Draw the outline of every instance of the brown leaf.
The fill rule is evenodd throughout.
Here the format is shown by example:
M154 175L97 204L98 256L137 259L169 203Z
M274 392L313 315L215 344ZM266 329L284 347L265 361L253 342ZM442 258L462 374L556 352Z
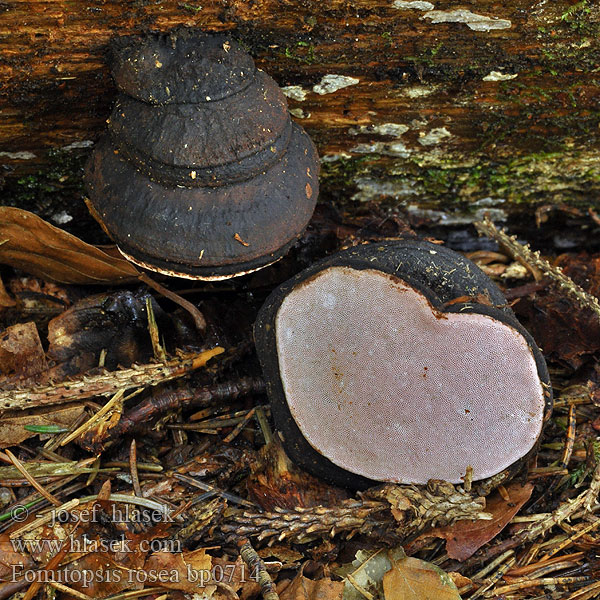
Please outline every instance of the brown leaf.
M0 336L0 376L0 385L5 385L13 379L17 382L37 375L47 370L46 358L35 323L29 322L11 326L5 329Z
M429 537L437 537L446 539L446 550L450 558L462 561L473 555L479 548L499 534L531 496L533 489L533 485L529 483L522 486L518 483L513 483L505 487L510 499L508 502L497 492L488 498L485 511L493 516L491 520L465 520L459 521L452 525L433 529L423 534L418 538Z
M579 368L600 351L600 323L597 316L593 312L579 309L562 291L553 288L549 288L544 292L537 294L532 298L522 298L514 306L515 311L520 319L528 323L528 328L539 346L543 349L545 356L561 362L574 370Z
M514 309L518 317L528 325L528 329L544 352L545 356L562 362L574 370L580 368L600 351L600 323L597 316L591 310L583 309L559 287L551 284L546 289L533 294L530 298L522 298L515 304ZM583 253L576 255L564 254L556 258L555 264L577 284L590 294L600 297L600 256Z
M11 307L16 305L16 301L12 298L6 290L1 278L0 279L0 308L4 308Z
M102 485L100 490L98 493L98 498L97 498L99 502L108 501L110 497L111 493L111 480L107 479Z
M584 288L587 292L600 298L600 255L596 254L588 254L586 251L576 255L568 254L563 254L557 257L556 261L556 265L560 267L566 275L573 279L577 284Z
M273 558L287 565L297 563L303 560L304 555L301 553L288 546L275 544L274 545L259 549L257 552L260 557L266 560L266 559ZM314 550L311 550L311 554L314 558Z
M153 577L160 577L160 573L167 573L162 580L153 582L149 579L148 583L159 585L166 588L184 591L190 593L199 593L201 589L204 594L211 597L217 586L209 584L211 575L212 561L211 557L202 548L194 551L178 553L156 552L147 559L143 570Z
M19 572L17 565L23 565L23 568L29 568L34 564L32 559L29 554L16 551L16 546L9 537L10 532L5 532L0 535L0 579L5 581L10 579L14 574L13 569ZM16 527L20 527L23 523L19 523Z
M91 245L68 233L48 223L33 213L12 207L0 207L0 262L15 267L42 278L68 284L105 284L126 283L136 281L139 274L138 270L126 260L112 257Z
M395 561L392 568L383 576L384 600L461 600L458 590L449 575L437 567L419 559L409 557Z
M6 448L20 443L24 440L39 434L24 429L24 425L40 425L42 426L53 425L68 427L79 418L86 408L82 405L73 404L57 407L52 407L30 410L25 414L21 411L10 411L3 413L0 423L0 448Z
M138 579L136 575L142 571L134 560L138 558L134 553L123 552L117 557L113 552L90 552L61 567L56 577L58 581L66 581L70 587L93 598L104 598L130 589L141 589L144 583L143 576ZM101 544L101 540L95 539L87 544L92 547ZM85 540L81 538L81 547L85 548ZM77 549L77 543L73 543L73 549Z
M225 584L237 592L241 589L248 580L255 584L255 579L251 578L251 572L240 556L234 562L226 555L223 557L212 557L212 571L214 578Z
M456 586L459 589L473 583L471 579L457 572L448 572L448 575Z
M291 584L280 594L280 600L341 600L343 596L344 586L344 581L333 581L327 577L316 581L306 578L300 571Z

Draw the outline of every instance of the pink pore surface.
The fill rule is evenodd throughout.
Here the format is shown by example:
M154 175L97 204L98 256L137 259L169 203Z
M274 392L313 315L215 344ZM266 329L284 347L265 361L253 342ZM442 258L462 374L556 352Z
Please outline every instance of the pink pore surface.
M540 434L544 415L544 396L534 357L522 335L509 326L487 315L437 312L423 295L397 278L376 270L360 270L344 267L330 267L293 289L281 304L276 317L276 339L281 378L289 408L304 437L320 453L339 467L375 480L423 484L433 477L458 484L470 464L474 481L492 476L526 455Z

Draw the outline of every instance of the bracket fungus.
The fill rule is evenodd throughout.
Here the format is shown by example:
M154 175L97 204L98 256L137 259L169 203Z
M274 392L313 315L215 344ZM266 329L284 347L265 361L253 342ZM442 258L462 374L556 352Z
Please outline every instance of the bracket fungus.
M291 121L285 97L273 79L256 67L251 57L226 35L203 35L193 30L180 30L170 34L128 38L114 43L112 71L119 94L108 123L108 133L96 146L85 169L90 211L128 259L153 271L193 279L224 279L250 272L275 262L289 250L308 224L317 200L319 164L315 147L303 129Z
M498 287L471 261L448 249L428 242L412 240L362 246L340 252L302 272L275 290L261 309L255 327L255 338L276 425L291 458L309 471L339 485L360 488L377 481L422 484L433 478L459 484L471 466L474 481L513 475L536 450L542 428L551 411L552 397L546 364L532 337L518 322Z

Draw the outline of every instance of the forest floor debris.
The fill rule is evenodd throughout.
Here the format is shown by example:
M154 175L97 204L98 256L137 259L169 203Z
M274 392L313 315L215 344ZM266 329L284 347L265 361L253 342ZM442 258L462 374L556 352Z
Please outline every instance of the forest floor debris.
M177 295L191 299L205 326L166 295L153 298L134 271L88 250L83 242L66 239L38 219L11 213L14 224L31 229L33 257L14 245L0 245L4 284L0 289L1 358L0 481L0 598L20 592L28 600L45 592L63 598L125 600L144 596L156 600L202 594L202 598L253 600L344 599L456 598L568 598L578 600L596 597L600 589L600 525L598 495L600 491L600 336L597 305L600 292L600 256L582 253L543 257L484 221L480 229L498 241L498 250L473 252L470 257L505 288L513 309L532 332L548 359L556 398L553 417L545 431L538 456L526 475L487 494L467 480L462 487L432 481L426 486L385 485L355 494L329 485L301 471L286 459L272 430L265 388L252 348L252 322L261 302L271 289L291 273L339 247L412 233L403 221L386 218L345 221L322 212L291 255L272 268L232 283L175 285ZM103 272L101 295L86 282L62 278L77 271L80 259L88 270L99 261ZM45 267L43 237L60 252ZM61 276L62 257L70 259Z

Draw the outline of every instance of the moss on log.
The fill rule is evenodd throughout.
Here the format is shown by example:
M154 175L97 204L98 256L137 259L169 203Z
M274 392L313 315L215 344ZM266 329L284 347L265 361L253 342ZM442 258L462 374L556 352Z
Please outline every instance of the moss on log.
M30 209L58 221L86 214L81 201L80 167L104 126L115 90L107 66L107 45L113 36L185 26L210 31L230 31L255 57L257 64L287 88L290 109L315 140L323 161L323 197L357 213L372 200L408 213L414 218L443 223L461 222L484 210L494 210L498 218L548 204L567 204L580 209L599 205L600 159L598 148L600 133L600 10L593 2L511 2L508 6L487 0L456 3L389 0L263 0L181 1L169 0L119 1L14 0L0 4L0 86L0 160L3 164L4 202Z

